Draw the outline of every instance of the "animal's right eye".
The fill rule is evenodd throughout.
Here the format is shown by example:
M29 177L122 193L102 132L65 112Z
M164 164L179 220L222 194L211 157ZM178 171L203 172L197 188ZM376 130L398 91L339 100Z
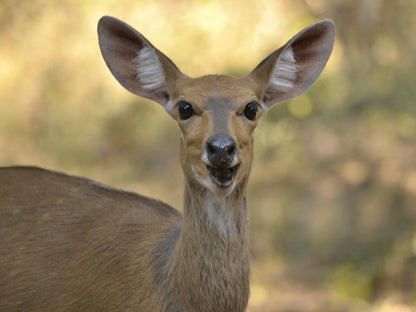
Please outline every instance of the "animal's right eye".
M191 104L183 100L182 100L177 103L178 108L179 116L181 120L185 120L188 119L193 116L195 112L194 111Z

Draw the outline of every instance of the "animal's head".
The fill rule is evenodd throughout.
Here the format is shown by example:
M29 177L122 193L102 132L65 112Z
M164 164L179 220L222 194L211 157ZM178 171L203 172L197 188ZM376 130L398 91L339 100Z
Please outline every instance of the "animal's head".
M325 20L314 24L304 29L283 46L264 59L253 71L244 77L237 78L221 75L213 75L191 78L182 73L175 64L132 27L115 18L103 16L98 25L99 42L103 57L114 76L126 89L136 94L157 101L178 122L181 132L180 160L187 180L196 182L218 195L229 195L238 184L247 179L250 171L253 155L253 132L261 116L274 104L294 97L302 93L310 87L322 71L332 51L335 33L333 21Z

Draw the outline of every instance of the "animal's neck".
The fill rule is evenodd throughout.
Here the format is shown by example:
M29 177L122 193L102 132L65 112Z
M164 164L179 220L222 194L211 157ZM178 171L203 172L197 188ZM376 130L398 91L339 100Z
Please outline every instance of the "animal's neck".
M203 231L204 234L216 235L224 240L230 241L241 238L246 236L247 215L245 193L246 183L239 184L228 197L221 196L217 196L210 191L196 183L188 182L185 189L184 221L182 237L186 237L189 233L192 237L198 232Z
M249 254L247 220L245 193L246 183L241 184L226 198L215 197L211 192L194 183L188 181L185 196L184 221L181 234L173 256L173 261L170 273L172 278L174 289L186 304L185 309L191 311L244 311L246 306L249 294Z

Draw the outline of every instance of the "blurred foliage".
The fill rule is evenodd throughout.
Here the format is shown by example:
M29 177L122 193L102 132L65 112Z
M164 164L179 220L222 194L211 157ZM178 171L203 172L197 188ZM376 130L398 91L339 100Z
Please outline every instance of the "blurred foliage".
M333 18L337 27L337 39L334 52L323 74L306 94L272 108L263 119L256 134L256 158L250 183L249 202L252 232L253 276L250 311L392 311L409 312L416 308L416 85L416 2L412 0L284 0L278 1L256 0L242 1L197 0L136 1L48 0L0 1L0 165L22 164L36 165L83 176L159 198L180 208L183 184L177 153L179 132L174 123L157 104L135 97L120 87L104 64L97 44L96 23L101 16L107 14L118 17L137 28L156 46L171 58L187 75L196 76L211 73L222 73L239 76L246 74L271 52L308 24L323 18Z

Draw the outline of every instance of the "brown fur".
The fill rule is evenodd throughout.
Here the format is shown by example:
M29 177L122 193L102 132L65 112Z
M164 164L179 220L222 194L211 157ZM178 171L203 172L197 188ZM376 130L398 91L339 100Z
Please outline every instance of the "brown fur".
M323 68L332 49L334 30L332 22L324 21L313 25L303 31L264 61L250 74L242 78L213 75L196 78L188 78L166 57L131 27L114 18L104 17L99 24L99 40L104 59L117 80L130 91L159 102L178 123L182 133L180 159L185 177L185 194L183 215L166 204L135 194L113 189L89 180L37 168L25 167L0 168L0 311L63 311L240 312L245 310L249 296L249 258L247 212L245 194L253 156L253 132L261 115L275 102L298 95L313 83ZM235 142L238 153L233 156L237 163L238 170L231 186L223 187L211 179L205 154L208 140L214 135L227 135ZM299 66L287 78L292 86L283 92L270 83L275 64L283 51L293 51L293 58ZM195 114L190 118L181 120L176 103L181 100L191 103ZM259 103L259 112L253 121L244 116L246 104L254 100ZM150 59L138 59L147 65L137 68L137 55L143 48ZM161 68L162 72L158 72L148 81L140 81ZM144 68L149 71L139 77L136 73Z

